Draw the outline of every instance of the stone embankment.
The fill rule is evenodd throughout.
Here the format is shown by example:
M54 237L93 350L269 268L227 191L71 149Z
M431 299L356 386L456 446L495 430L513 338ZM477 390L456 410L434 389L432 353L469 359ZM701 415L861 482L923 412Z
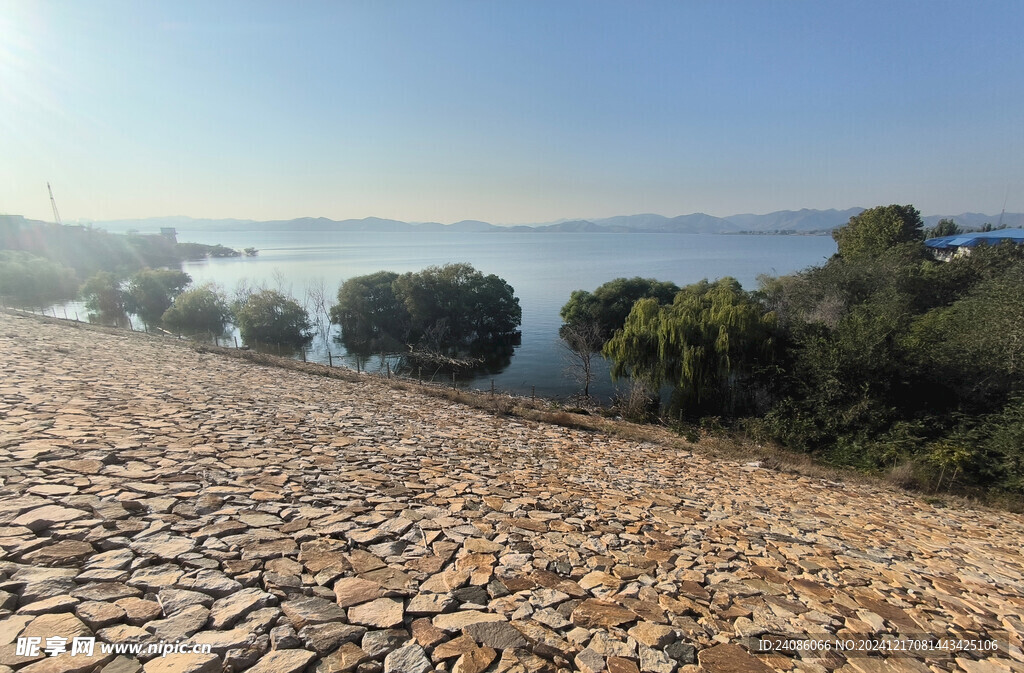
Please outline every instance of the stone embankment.
M348 382L246 363L159 338L65 326L2 313L0 336L0 673L149 673L239 671L258 673L557 671L659 672L821 671L1023 671L1021 643L1024 586L1023 517L1003 512L939 509L885 487L832 483L604 435L497 416L374 381ZM867 653L824 651L757 652L757 635L890 643ZM893 644L926 637L999 642L999 651L896 651ZM100 643L143 645L159 641L209 646L210 654L130 655L103 652ZM92 656L18 650L30 638L96 638Z

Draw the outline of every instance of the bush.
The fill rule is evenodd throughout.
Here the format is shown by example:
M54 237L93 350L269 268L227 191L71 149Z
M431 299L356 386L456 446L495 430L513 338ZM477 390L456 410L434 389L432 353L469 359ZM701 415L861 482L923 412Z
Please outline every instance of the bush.
M231 318L228 303L222 292L211 283L184 292L176 297L173 304L164 313L161 320L169 328L180 332L193 334L204 333L222 334Z
M59 263L26 252L11 250L0 250L0 295L10 302L25 305L43 305L73 298L77 294L78 284L73 270Z
M263 289L238 298L233 306L235 322L246 342L265 342L298 347L308 342L311 338L309 331L312 326L304 309L298 303L275 290Z

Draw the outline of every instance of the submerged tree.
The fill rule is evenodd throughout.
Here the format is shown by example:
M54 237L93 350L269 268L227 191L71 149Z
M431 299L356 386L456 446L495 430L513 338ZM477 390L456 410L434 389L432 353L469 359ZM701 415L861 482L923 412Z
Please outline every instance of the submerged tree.
M495 275L485 275L467 264L451 264L440 267L434 266L417 273L398 274L382 272L350 279L339 288L338 303L331 311L332 320L341 325L345 345L364 350L368 348L425 350L449 352L476 348L481 344L513 337L521 321L521 309L512 287Z
M344 282L338 290L337 303L330 310L330 321L341 326L343 342L352 349L365 351L395 350L403 343L409 322L408 313L404 305L395 294L393 283L399 277L396 273L381 271L377 273L351 278Z
M81 290L81 294L85 298L87 307L105 319L116 319L121 317L124 312L124 305L125 301L120 279L111 272L101 271L96 273L87 280Z
M162 317L162 321L168 328L181 332L194 334L203 333L222 334L230 320L230 310L225 295L214 284L206 284L182 293L175 298L173 305L166 310Z
M124 295L125 308L128 312L137 314L149 325L155 325L171 306L174 300L191 282L191 277L186 273L179 270L163 269L145 269L136 273L130 278Z
M568 365L567 372L571 378L582 385L584 398L589 398L589 386L594 381L596 360L600 355L595 351L594 343L600 345L600 328L595 322L585 323L581 322L563 325L559 332Z
M311 327L306 311L295 301L277 290L263 289L245 293L237 299L232 308L235 321L244 339L248 342L264 342L298 347L308 342L311 338L309 331Z

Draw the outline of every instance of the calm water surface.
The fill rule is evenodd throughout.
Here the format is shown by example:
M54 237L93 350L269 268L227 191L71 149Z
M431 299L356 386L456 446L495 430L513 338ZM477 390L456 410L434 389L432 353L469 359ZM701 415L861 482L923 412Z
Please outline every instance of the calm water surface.
M497 274L512 285L523 309L522 340L508 366L498 374L484 374L468 382L471 387L488 388L493 377L497 389L528 394L534 386L538 395L565 398L580 388L565 373L567 363L558 339L559 310L574 289L592 289L616 277L647 276L683 285L730 275L752 290L759 274L784 274L824 262L837 249L831 237L822 236L753 236L731 235L523 233L407 233L259 231L179 231L178 238L183 241L225 245L238 249L251 246L259 249L259 257L206 260L183 265L196 284L213 280L230 293L241 283L281 288L302 302L308 284L324 283L333 302L339 285L350 277L386 270L400 273L446 263L467 262L486 274ZM337 366L339 360L354 368L354 360L334 338L336 329L326 340L319 336L307 351L307 359L326 362L328 347ZM606 399L615 392L605 366L591 390Z

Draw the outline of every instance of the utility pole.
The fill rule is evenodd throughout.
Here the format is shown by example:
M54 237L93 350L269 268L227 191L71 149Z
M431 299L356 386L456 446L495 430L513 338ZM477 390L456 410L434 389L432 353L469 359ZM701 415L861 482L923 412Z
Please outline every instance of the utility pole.
M62 224L62 223L57 207L52 191L52 189L49 182L47 182L47 186L53 211L55 221L58 225Z

